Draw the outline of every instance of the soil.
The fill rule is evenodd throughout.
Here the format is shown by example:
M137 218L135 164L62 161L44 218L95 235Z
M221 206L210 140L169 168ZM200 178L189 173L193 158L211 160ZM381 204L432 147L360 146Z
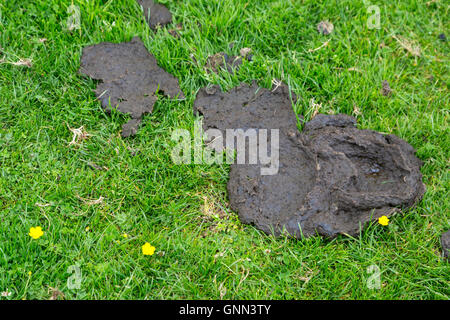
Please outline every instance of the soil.
M279 235L285 230L291 235L298 238L319 234L332 239L340 234L358 235L361 228L370 220L374 220L384 215L389 216L399 208L410 208L420 199L425 191L420 170L422 162L414 156L415 151L408 143L393 135L383 135L375 131L357 129L355 118L345 115L318 115L306 123L302 132L297 129L297 118L291 106L296 96L289 93L288 87L283 84L271 90L243 84L224 94L218 87L200 89L194 104L194 112L203 115L203 130L220 129L225 138L225 129L279 129L279 166L277 174L261 175L261 168L266 166L259 161L255 164L232 164L227 187L231 208L238 213L240 220L244 223L252 224L264 232Z
M156 3L152 0L137 0L139 4L143 7L144 16L148 23L151 29L156 29L158 25L162 27L172 22L172 15L170 11L162 4ZM150 12L150 19L149 16L149 10Z
M242 63L242 58L239 56L229 56L225 53L224 52L220 52L218 53L208 57L206 64L207 71L216 73L222 68L226 69L229 73L233 73L234 68L235 69L239 69L239 68Z
M149 53L140 39L136 37L129 42L119 43L110 43L106 42L84 48L82 54L80 72L92 78L100 81L94 93L101 102L103 107L107 112L111 112L111 107L131 116L131 120L122 127L122 137L135 135L143 115L151 112L156 101L158 92L170 97L185 98L177 79L159 67L154 56Z
M389 81L384 80L383 79L381 92L383 96L390 96L392 94L392 90L388 82Z
M213 55L209 56L207 60L206 65L207 72L212 72L217 73L220 69L224 69L231 73L238 70L242 64L244 59L248 61L253 61L253 54L251 54L252 50L249 48L242 48L240 51L240 55L236 56L229 56L224 52L220 52ZM230 48L234 48L234 43L230 43Z

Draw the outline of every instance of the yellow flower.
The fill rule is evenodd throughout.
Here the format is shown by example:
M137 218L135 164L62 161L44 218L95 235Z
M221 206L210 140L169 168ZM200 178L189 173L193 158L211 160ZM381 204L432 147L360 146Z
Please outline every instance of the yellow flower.
M31 270L30 272L29 270L28 275L31 276L32 274Z
M146 243L142 246L142 253L145 255L153 255L155 251L155 247L151 245L148 242Z
M125 233L121 235L125 238L128 238L128 234L126 233Z
M387 226L389 224L389 220L387 216L383 216L378 219L379 224L384 225L382 226Z
M88 225L85 229L86 232L90 231L90 227Z
M44 233L42 230L43 229L39 226L37 227L31 227L30 230L29 234L33 239L37 239L41 237Z

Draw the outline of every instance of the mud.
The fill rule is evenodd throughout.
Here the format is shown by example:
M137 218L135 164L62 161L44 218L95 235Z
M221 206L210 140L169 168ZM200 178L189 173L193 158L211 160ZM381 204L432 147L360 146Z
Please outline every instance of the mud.
M355 118L345 115L318 115L306 124L302 132L297 129L297 120L292 108L295 97L284 84L272 91L254 85L242 85L224 94L218 87L200 89L194 104L194 112L203 115L203 130L216 128L223 132L227 129L279 129L279 173L272 175L261 175L262 165L258 158L257 164L232 164L227 187L231 208L237 212L242 223L252 224L264 232L279 235L284 229L294 237L308 237L317 234L332 238L340 234L357 235L366 222L384 215L388 216L398 209L411 207L421 198L425 190L420 172L421 162L414 154L414 149L404 141L393 135L383 135L374 131L357 129Z
M159 67L154 56L149 53L140 39L136 37L129 42L119 43L102 43L84 48L82 54L80 72L92 78L100 81L94 91L102 106L107 112L111 112L111 107L131 116L131 120L122 127L122 136L127 137L135 134L140 124L143 115L151 112L156 101L158 92L170 97L185 98L177 79Z
M152 0L137 0L142 7L144 12L144 16L148 23L151 29L156 29L158 25L162 27L172 22L172 15L170 11L163 5L156 2Z
M442 235L441 239L441 243L444 257L448 260L450 260L450 230L449 230Z

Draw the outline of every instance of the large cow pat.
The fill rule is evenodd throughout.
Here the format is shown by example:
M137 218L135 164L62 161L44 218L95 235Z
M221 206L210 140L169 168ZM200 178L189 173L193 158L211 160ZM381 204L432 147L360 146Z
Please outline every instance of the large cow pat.
M388 216L398 208L407 208L413 206L422 196L425 190L420 169L422 163L415 155L415 150L407 143L394 135L384 135L371 130L361 130L356 128L356 122L354 118L346 115L338 115L334 116L319 114L306 124L300 138L301 143L315 155L315 162L316 174L314 186L308 194L303 208L298 211L298 216L292 218L286 224L288 230L295 231L295 226L300 224L305 235L311 235L317 232L326 236L333 237L340 233L357 235L360 229L367 221L379 218L384 215Z
M366 222L384 215L388 216L399 208L411 207L421 198L425 190L420 172L421 162L414 154L414 149L406 142L393 135L383 135L374 131L357 129L355 118L345 115L318 115L305 125L302 132L298 131L291 101L296 99L283 84L272 91L254 85L242 85L226 93L215 88L201 89L194 104L194 111L203 115L204 129L219 129L225 134L225 129L279 129L279 167L277 173L272 175L261 175L262 164L232 164L227 188L231 207L237 212L241 221L253 225L264 232L279 235L284 229L290 234L298 238L302 236L308 237L317 234L332 238L342 233L357 235Z
M102 103L102 107L109 112L111 107L117 107L119 111L130 115L132 119L122 127L122 136L126 137L135 134L141 121L143 115L152 111L157 98L156 91L162 91L166 96L184 98L177 79L159 67L154 56L149 53L140 39L136 37L129 42L117 43L106 42L84 48L82 54L80 72L100 81L95 90L95 94Z

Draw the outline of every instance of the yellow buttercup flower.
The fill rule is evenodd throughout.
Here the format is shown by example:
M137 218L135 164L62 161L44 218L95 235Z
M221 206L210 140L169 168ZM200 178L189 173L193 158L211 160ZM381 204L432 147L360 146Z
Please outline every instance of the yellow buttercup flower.
M121 235L125 238L128 238L128 234L126 233L125 233Z
M148 242L146 243L142 246L142 253L145 255L153 255L155 251L155 247L151 245Z
M44 233L42 230L43 229L39 226L37 227L31 227L30 230L29 234L33 239L37 239L41 237Z
M378 219L379 224L384 225L382 226L387 226L389 224L389 220L387 216L383 216Z

